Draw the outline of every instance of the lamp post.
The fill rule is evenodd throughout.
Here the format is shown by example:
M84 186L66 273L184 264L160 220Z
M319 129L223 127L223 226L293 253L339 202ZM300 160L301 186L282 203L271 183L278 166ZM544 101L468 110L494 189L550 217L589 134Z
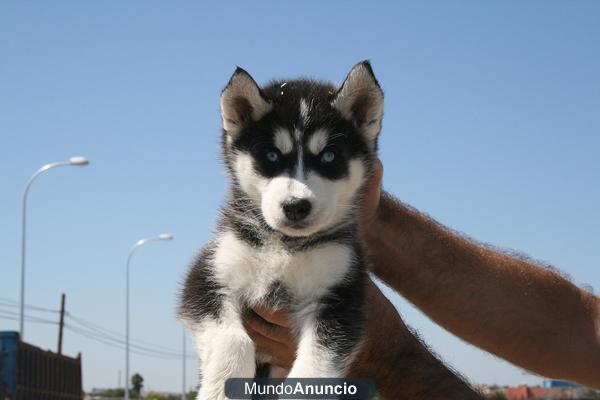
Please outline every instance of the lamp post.
M71 157L69 160L50 163L43 166L34 173L27 182L24 191L22 201L22 231L21 254L21 282L20 305L20 334L22 341L24 337L24 319L25 297L25 277L26 255L26 211L27 199L30 187L37 177L48 170L58 167L65 166L85 166L89 164L89 162L85 157L77 156L75 157Z
M130 400L129 391L129 364L130 342L130 328L129 330L130 322L130 263L132 256L136 249L149 242L156 241L165 241L172 240L174 236L164 233L157 236L139 240L130 248L127 260L126 269L126 354L125 377L125 400Z
M186 400L186 333L184 328L182 328L182 382L182 400Z

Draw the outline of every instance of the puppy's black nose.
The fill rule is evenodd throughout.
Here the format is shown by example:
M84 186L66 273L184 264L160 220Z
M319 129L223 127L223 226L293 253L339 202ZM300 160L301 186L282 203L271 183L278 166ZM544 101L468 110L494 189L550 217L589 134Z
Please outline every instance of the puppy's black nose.
M306 199L293 199L293 200L285 202L282 205L283 210L286 217L291 221L296 222L300 221L308 216L311 210L312 206L310 201Z

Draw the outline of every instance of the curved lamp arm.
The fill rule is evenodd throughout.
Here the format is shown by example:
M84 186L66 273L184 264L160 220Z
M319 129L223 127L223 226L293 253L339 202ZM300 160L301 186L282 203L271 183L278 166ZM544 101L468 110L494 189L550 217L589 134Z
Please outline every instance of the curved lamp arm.
M24 325L25 291L25 277L26 233L26 207L28 194L31 186L38 176L47 171L54 168L64 166L84 166L89 164L89 162L85 157L75 156L66 161L60 161L47 164L38 169L29 179L26 184L23 194L22 201L22 232L21 255L21 281L20 316L20 334L22 341L24 334Z
M172 240L173 236L170 234L164 233L157 236L145 238L137 241L130 249L128 254L126 268L126 345L125 380L125 400L130 400L129 385L129 362L130 324L129 319L130 321L130 262L135 250L149 242L156 241L163 241Z

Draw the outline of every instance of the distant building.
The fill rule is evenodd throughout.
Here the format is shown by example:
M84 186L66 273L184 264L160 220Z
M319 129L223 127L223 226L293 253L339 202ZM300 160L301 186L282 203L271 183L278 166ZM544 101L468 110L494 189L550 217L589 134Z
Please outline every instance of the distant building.
M51 398L56 400L75 399L81 399L83 393L82 388L81 355L74 358L44 350L22 341L18 332L4 331L0 333L0 399L47 399Z
M544 379L543 386L545 388L577 388L581 387L581 385L571 382L562 380L549 379L545 380Z
M580 391L580 386L576 385L570 385L555 387L557 386L541 387L532 387L524 385L522 386L502 389L506 396L507 400L532 400L575 399L579 397Z

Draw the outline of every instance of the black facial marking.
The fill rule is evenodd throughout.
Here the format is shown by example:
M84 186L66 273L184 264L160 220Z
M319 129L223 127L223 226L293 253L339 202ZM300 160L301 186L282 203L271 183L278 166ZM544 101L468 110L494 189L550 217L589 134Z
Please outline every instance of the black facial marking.
M331 104L337 89L332 84L308 80L287 81L282 95L282 85L285 81L271 83L262 89L261 93L273 106L273 110L258 121L248 121L230 147L225 149L225 161L229 159L226 153L232 151L248 153L252 156L257 173L267 178L285 174L292 176L297 172L299 146L302 146L302 162L304 174L315 173L327 179L336 180L346 177L349 173L349 161L356 158L369 159L372 152L361 133L357 131L353 123L345 119ZM325 151L331 151L336 155L331 162L322 163L322 154L312 154L308 148L309 139L318 129L329 133L329 138ZM275 147L275 134L280 128L288 131L292 140L293 150L287 154L283 154ZM270 160L268 154L274 150L279 156L277 161ZM307 113L303 115L301 104L306 104ZM296 140L299 133L300 141Z

